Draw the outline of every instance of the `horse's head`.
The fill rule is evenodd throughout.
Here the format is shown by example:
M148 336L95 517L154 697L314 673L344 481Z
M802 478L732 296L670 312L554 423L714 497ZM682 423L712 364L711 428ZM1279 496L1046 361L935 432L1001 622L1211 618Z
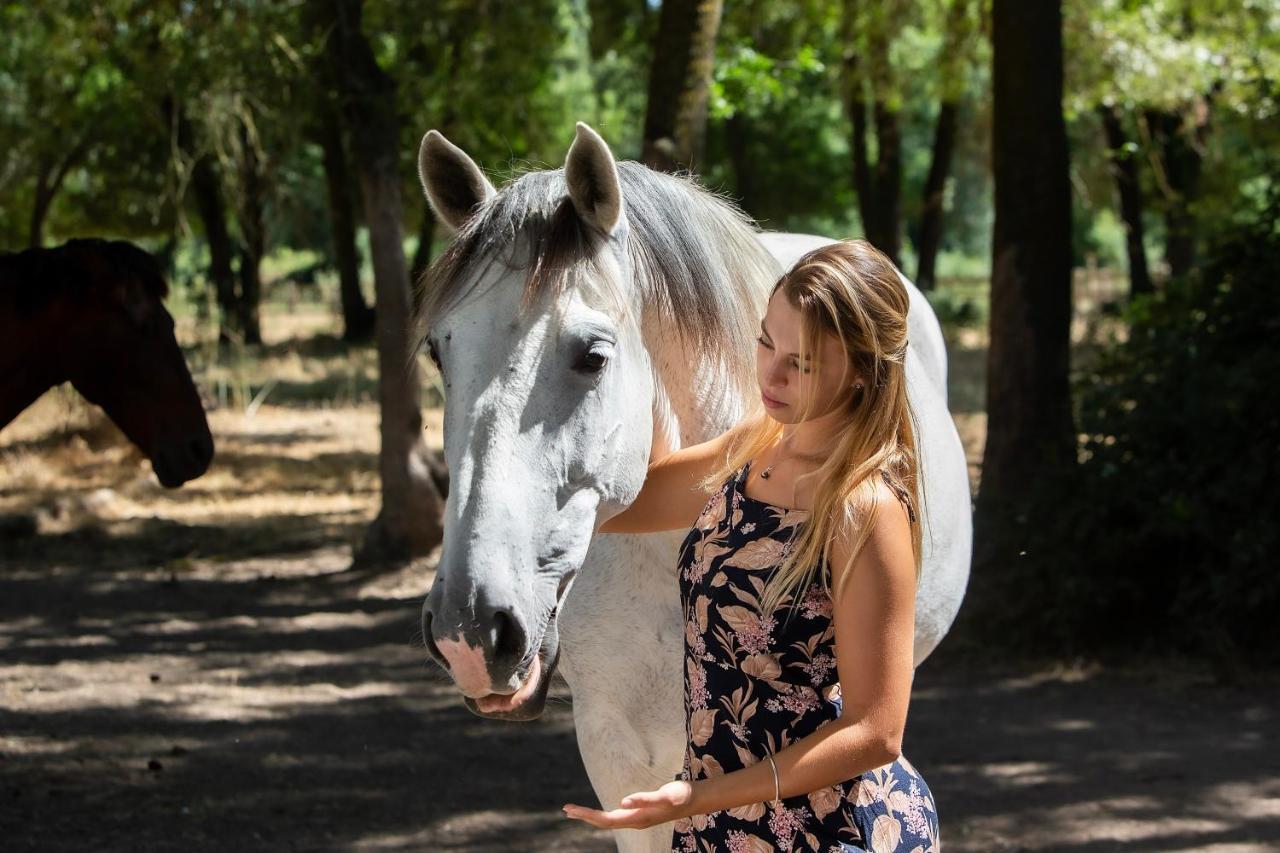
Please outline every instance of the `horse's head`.
M643 484L649 459L698 434L707 423L731 423L738 411L721 405L725 390L751 380L746 356L758 315L755 295L775 271L741 213L690 181L650 171L638 163L616 162L606 142L581 122L563 169L527 172L497 192L471 158L435 131L427 133L420 150L420 177L435 214L458 234L427 275L422 306L424 341L445 383L444 450L450 474L442 555L423 613L423 634L431 655L449 671L474 712L510 720L538 717L559 654L557 616L598 524L631 504ZM742 374L716 380L693 370L706 350L741 353Z
M68 338L76 344L65 348L64 374L84 397L100 406L125 435L147 455L161 484L172 489L203 474L211 462L214 447L204 410L174 333L174 321L162 302L168 287L152 255L126 241L74 240L64 245L64 275L79 279L63 291L75 304L64 312Z
M653 374L637 319L627 313L631 267L625 236L628 227L616 165L606 143L582 125L562 172L532 172L505 190L498 206L526 221L519 233L501 234L500 209L482 226L472 215L499 197L472 159L433 130L423 139L419 166L427 197L440 218L461 232L433 273L433 284L469 276L464 296L428 311L425 341L445 383L444 450L450 473L443 548L436 579L424 608L424 635L432 655L448 669L474 711L515 720L539 715L558 655L557 610L592 538L596 523L631 503L643 483L652 441ZM479 228L487 229L509 258L490 257Z

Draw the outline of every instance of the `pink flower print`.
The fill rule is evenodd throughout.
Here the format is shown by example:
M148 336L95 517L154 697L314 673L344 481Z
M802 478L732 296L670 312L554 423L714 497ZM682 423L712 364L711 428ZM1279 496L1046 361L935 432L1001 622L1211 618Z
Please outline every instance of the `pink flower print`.
M748 534L752 532L756 528L756 524L752 521L742 525L739 531L744 534Z
M768 710L776 712L786 710L796 714L802 714L818 707L819 699L817 692L805 686L801 686L795 691L788 694L782 694L777 698L770 699L764 704Z
M685 577L690 583L695 584L699 583L709 568L711 563L702 552L700 544L697 548L698 556L691 562L685 572Z
M791 809L779 805L774 807L768 820L768 824L777 841L779 850L791 851L796 833L803 828L805 820L805 810L801 808Z
M817 687L824 681L827 675L836 665L835 660L828 654L824 652L817 655L808 663L800 665L809 676L812 684Z
M758 614L753 614L752 618L745 620L736 632L738 640L743 650L751 654L763 653L768 650L771 640L771 632L776 626L776 621L771 617L763 617Z
M704 530L714 529L725 515L725 492L721 490L712 495L706 504L697 522L697 528Z
M748 834L740 830L733 830L728 833L727 840L729 853L772 853L773 848L770 844L760 837Z
M692 658L686 657L686 667L689 689L689 701L692 708L696 710L706 709L710 698L709 692L706 685L706 673L700 664Z
M807 591L800 604L804 617L809 618L821 617L830 618L832 614L832 603L828 593L818 584L813 584Z

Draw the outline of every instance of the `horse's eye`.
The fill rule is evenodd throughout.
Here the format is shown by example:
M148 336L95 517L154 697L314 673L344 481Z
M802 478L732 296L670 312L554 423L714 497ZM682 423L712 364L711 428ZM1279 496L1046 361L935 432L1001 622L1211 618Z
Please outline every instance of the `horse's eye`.
M609 348L593 348L584 352L574 366L575 371L591 374L599 373L607 365L609 358Z

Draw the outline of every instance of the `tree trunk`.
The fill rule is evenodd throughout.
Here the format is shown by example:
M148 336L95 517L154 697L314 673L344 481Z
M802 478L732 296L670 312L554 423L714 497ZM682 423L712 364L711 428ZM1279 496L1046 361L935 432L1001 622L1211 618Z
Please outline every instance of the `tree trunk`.
M874 203L875 210L874 231L870 233L871 242L893 261L895 265L900 264L901 244L901 183L902 165L900 123L899 110L883 100L877 100L874 106L874 116L877 141L877 158L874 173L875 186Z
M746 116L741 112L737 112L727 120L725 130L726 146L735 177L735 185L739 206L752 217L759 217L760 213L756 208L756 185L749 143L751 128Z
M361 26L361 0L323 0L310 5L320 17L320 29L328 35L324 46L338 86L357 161L375 278L381 446L379 460L383 504L361 547L357 562L397 561L428 552L442 540L441 497L430 475L431 464L423 438L419 374L409 335L409 278L401 241L402 212L395 82L378 66Z
M890 82L888 22L878 12L876 22L866 24L869 66L860 58L860 7L856 0L846 0L842 8L842 37L845 44L842 72L845 107L852 125L851 153L853 160L854 183L865 238L898 264L901 251L901 137L899 112L884 95ZM874 130L876 138L876 160L871 163L868 146L868 129ZM875 95L869 105L866 94L868 85ZM868 126L869 107L873 124Z
M242 199L240 225L242 249L240 259L240 291L237 304L239 323L246 344L258 344L262 342L260 324L261 281L260 268L265 249L265 239L263 218L262 181L256 145L246 124L242 122L240 129L241 153Z
M435 215L429 204L423 204L422 216L419 224L418 237L411 268L411 289L415 288L430 264L432 243L434 238L436 223Z
M945 100L941 104L936 124L931 156L931 165L923 190L923 201L918 244L918 269L915 283L923 291L933 290L936 284L936 260L940 247L942 235L945 191L956 140L959 104L954 100Z
M702 163L705 140L708 97L714 62L715 42L722 14L722 0L663 0L650 71L642 153L642 160L652 168L670 172L681 168L698 169Z
M973 29L970 19L972 0L952 0L946 19L944 38L938 69L941 79L941 98L932 147L930 169L923 189L922 208L917 244L918 267L916 283L922 290L932 290L936 284L936 261L942 238L946 186L950 173L957 135L961 100L965 90L964 80L969 67Z
M168 123L176 123L178 148L194 159L192 166L191 187L210 253L209 277L213 283L220 314L219 323L219 344L226 344L241 337L237 329L236 284L232 264L234 250L226 223L225 207L219 174L210 156L197 150L190 121L185 112L185 108L166 97L161 105Z
M1130 284L1130 296L1153 292L1144 246L1143 205L1137 158L1131 150L1122 122L1120 111L1116 106L1100 105L1098 109L1104 129L1112 173L1116 182L1122 219L1125 225Z
M1147 120L1159 153L1165 194L1166 246L1165 255L1171 277L1179 277L1188 274L1195 265L1195 218L1192 208L1198 198L1202 161L1200 149L1207 124L1191 115L1186 121L1180 113L1148 111Z
M987 392L987 431L975 527L974 569L976 577L1007 578L1015 575L1018 557L1044 507L1035 505L1049 477L1074 467L1076 446L1068 383L1071 306L1071 204L1067 140L1062 109L1063 65L1061 0L993 0L993 164L995 199Z
M366 302L361 288L359 255L356 240L355 212L351 195L351 183L340 120L333 104L325 94L320 100L317 119L317 133L322 150L328 197L333 251L340 282L340 300L344 326L343 339L349 342L363 342L373 338L375 311Z
M53 202L71 168L84 158L91 146L89 133L85 135L71 147L60 161L55 161L52 155L42 155L38 165L33 207L29 227L28 246L34 248L42 247L44 239L44 226Z

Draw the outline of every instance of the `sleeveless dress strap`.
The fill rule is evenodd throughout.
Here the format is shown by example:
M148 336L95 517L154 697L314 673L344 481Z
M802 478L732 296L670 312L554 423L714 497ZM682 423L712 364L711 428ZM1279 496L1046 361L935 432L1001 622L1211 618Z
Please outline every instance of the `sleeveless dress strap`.
M886 483L895 493L905 505L909 515L910 523L916 523L916 516L912 504L906 490L893 483L887 471L880 467L880 471Z

